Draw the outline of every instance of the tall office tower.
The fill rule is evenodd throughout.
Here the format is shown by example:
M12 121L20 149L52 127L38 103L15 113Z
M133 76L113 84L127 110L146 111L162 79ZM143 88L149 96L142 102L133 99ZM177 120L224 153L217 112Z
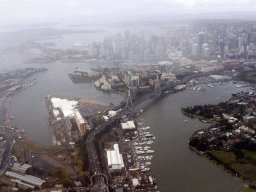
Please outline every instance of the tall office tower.
M224 57L224 48L225 44L223 40L221 40L220 43L220 48L221 56Z
M240 48L244 45L244 41L243 37L238 37L238 47Z
M203 43L205 44L202 44L202 48L200 49L202 49L201 54L202 52L202 56L205 56L205 49L208 48L208 44L207 43Z
M201 50L202 52L202 44L204 44L205 40L205 33L203 32L199 32L198 37L198 42L199 50L199 54L202 54Z
M210 48L205 48L204 52L204 56L208 58L210 57Z
M129 30L125 30L125 40L128 40L130 35Z
M192 47L192 55L194 56L198 56L199 45L197 44L193 44Z

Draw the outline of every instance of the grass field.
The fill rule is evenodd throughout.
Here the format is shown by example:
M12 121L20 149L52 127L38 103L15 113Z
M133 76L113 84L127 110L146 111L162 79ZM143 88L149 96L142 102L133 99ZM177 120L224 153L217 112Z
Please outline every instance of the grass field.
M253 191L247 188L246 188L241 191L242 192L253 192Z
M213 150L209 152L212 154L223 162L223 163L230 164L234 163L236 160L236 158L234 154L233 153L233 152L217 151Z
M245 156L248 158L256 160L256 152L248 151L244 151Z
M224 170L226 172L234 176L238 176L241 180L248 182L255 182L256 180L256 166L251 163L245 159L242 161L236 159L236 157L233 152L211 150L211 151L208 152L214 156L209 158L212 159L213 159L216 164L221 166L219 167ZM252 152L245 152L252 158L256 158L256 153Z

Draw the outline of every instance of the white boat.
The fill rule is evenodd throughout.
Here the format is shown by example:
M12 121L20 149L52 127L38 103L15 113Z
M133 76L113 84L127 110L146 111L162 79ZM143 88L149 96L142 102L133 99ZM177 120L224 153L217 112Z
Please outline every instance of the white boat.
M150 140L146 143L148 144L152 144L155 143L151 140Z
M151 160L153 158L152 154L151 156L146 156L145 159L147 160Z
M147 146L145 146L143 150L148 150L152 147Z
M134 142L134 145L138 145L138 143L136 142Z
M143 143L139 143L139 145L143 145L148 143L146 142L141 142Z
M217 97L217 101L219 98L220 97Z
M137 154L145 154L145 151L143 151L139 150L141 151L136 151Z
M145 152L147 153L147 154L156 152L153 150L149 150Z
M151 165L151 162L146 162L145 165Z

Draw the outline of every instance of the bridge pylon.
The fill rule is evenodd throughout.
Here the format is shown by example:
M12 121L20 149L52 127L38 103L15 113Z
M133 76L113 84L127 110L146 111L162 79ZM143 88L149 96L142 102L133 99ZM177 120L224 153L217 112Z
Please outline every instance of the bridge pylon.
M133 110L133 105L131 96L130 92L130 88L128 91L127 101L126 104L126 108L131 107Z

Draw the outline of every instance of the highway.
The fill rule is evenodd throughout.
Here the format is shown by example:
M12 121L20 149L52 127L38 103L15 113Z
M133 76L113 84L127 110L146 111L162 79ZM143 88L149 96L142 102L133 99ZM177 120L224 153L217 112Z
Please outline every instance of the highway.
M0 167L0 174L1 176L4 172L8 164L9 158L10 160L10 155L13 144L13 140L12 139L8 134L3 131L1 131L1 133L6 140L6 146L2 161Z

